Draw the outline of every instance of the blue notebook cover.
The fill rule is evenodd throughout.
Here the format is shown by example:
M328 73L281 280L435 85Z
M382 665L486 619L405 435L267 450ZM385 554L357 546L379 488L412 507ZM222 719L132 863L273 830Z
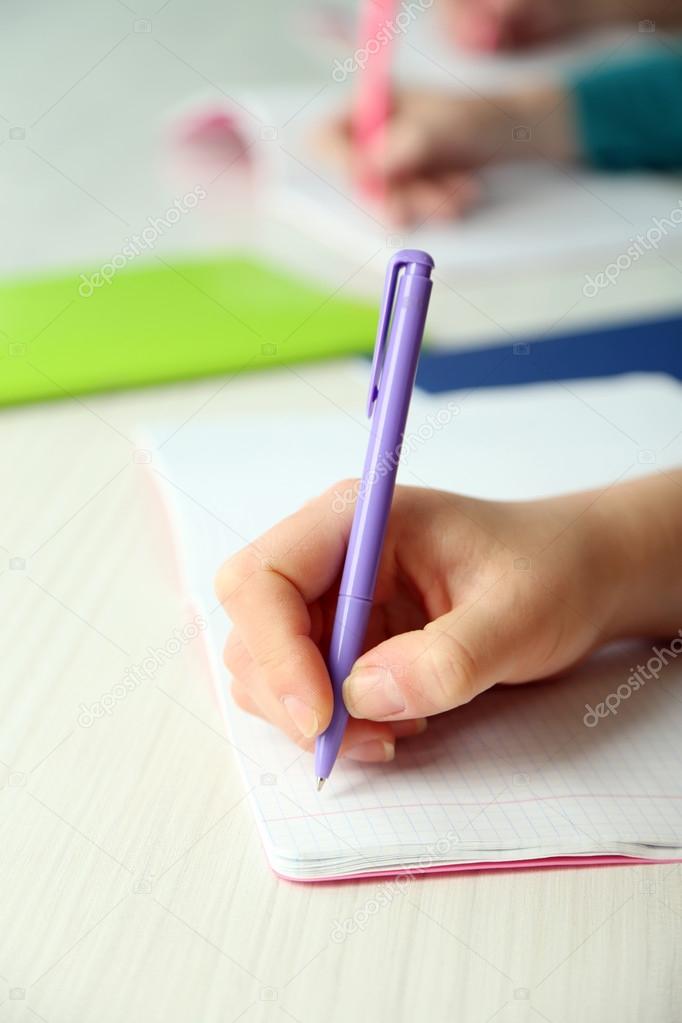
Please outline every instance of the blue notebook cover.
M518 385L555 380L608 376L633 372L663 372L682 380L682 315L670 318L619 325L580 333L469 350L429 350L421 355L416 384L427 392L435 393L455 389Z

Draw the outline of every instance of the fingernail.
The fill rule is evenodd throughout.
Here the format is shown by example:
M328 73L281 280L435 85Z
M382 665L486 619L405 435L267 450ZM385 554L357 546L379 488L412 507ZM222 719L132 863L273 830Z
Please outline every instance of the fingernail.
M282 700L283 705L297 729L307 738L311 738L317 735L319 731L319 719L317 713L303 701L297 697L293 696L284 696Z
M346 751L344 755L349 758L357 761L378 763L392 761L395 756L395 747L392 742L375 739L360 744Z
M384 668L369 667L354 669L344 683L343 690L343 698L350 715L377 720L392 716L405 710L405 701L390 672Z

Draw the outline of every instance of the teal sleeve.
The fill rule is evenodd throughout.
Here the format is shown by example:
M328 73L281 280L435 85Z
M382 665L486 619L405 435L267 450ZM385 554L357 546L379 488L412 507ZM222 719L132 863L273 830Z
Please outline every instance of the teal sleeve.
M682 51L649 56L600 68L582 75L572 82L579 139L584 157L591 164L599 168L611 170L647 169L656 170L669 170L682 167Z

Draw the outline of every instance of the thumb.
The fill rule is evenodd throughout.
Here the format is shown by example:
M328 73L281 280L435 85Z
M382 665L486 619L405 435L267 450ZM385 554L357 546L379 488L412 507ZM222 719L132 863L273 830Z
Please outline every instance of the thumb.
M487 613L474 607L466 611L454 611L427 625L424 629L395 636L362 655L356 662L343 687L343 699L352 717L374 720L401 720L438 714L468 702L476 695L504 677L503 670L495 664L494 645L491 651L490 637L495 635L495 626Z

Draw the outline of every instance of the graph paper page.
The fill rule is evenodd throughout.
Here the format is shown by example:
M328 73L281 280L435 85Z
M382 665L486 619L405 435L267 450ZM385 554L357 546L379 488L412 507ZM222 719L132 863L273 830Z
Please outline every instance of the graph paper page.
M617 710L595 724L585 724L586 706L594 707L626 683L633 667L653 656L651 644L626 645L604 651L571 677L525 686L499 687L443 717L432 719L426 734L400 744L397 759L385 767L340 761L323 793L314 792L312 759L264 722L239 711L228 697L229 683L220 655L230 626L213 593L212 581L221 562L335 480L354 474L362 463L369 424L331 406L329 413L315 419L284 416L263 422L240 416L218 427L187 425L163 444L173 429L168 423L151 431L152 470L166 500L187 590L208 621L207 642L215 683L270 861L285 876L313 878L391 868L568 855L617 854L656 857L676 856L682 844L682 665L671 659L660 675L620 700ZM682 463L682 405L679 386L664 378L631 377L605 382L584 382L415 400L406 434L408 451L399 474L402 483L444 488L484 497L515 499L613 483Z

